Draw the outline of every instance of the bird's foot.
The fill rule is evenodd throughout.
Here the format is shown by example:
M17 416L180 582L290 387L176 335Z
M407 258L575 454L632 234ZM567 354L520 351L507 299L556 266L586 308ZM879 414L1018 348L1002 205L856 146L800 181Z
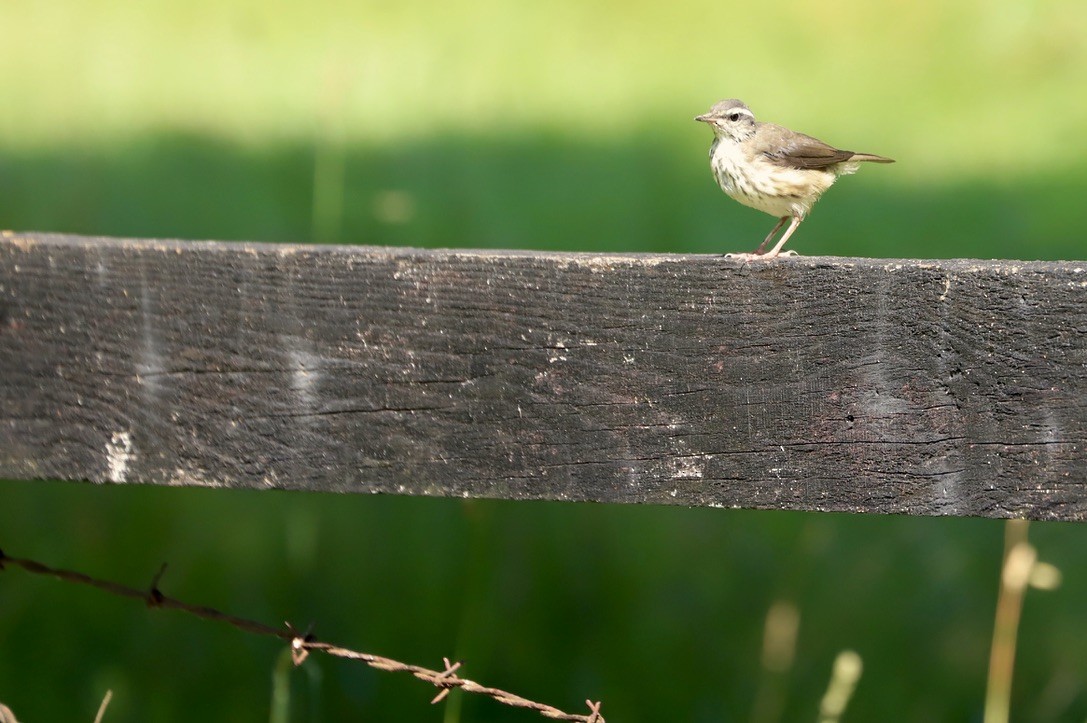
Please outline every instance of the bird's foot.
M737 260L746 262L753 261L767 261L781 257L791 257L799 255L795 250L786 250L772 255L768 253L750 252L737 252L724 254L724 258Z

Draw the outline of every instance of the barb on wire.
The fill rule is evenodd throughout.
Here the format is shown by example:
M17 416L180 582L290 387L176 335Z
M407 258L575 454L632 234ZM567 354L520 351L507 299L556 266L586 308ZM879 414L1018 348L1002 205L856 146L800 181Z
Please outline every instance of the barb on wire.
M588 714L567 713L555 707L534 701L501 689L482 685L457 674L462 664L443 657L444 670L435 670L372 654L356 651L319 640L311 633L312 625L303 634L287 621L282 629L225 613L214 608L190 604L167 596L160 591L159 584L166 569L165 563L155 575L148 590L141 590L105 580L101 580L79 572L51 567L33 560L9 557L0 548L0 572L9 564L31 573L50 576L65 582L84 584L120 596L144 601L148 607L180 610L203 619L224 622L240 630L285 641L289 644L294 665L301 665L311 652L318 651L335 657L360 661L373 668L391 672L409 673L439 689L431 703L438 703L448 695L449 691L458 688L466 692L487 696L504 705L532 710L549 719L585 723L606 723L600 712L601 703L587 700Z

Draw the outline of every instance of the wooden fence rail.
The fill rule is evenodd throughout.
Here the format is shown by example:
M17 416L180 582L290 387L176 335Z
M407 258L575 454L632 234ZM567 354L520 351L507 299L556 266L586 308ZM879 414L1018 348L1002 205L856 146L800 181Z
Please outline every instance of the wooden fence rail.
M130 240L6 232L0 242L0 477L481 497L1078 520L1087 519L1087 263L800 258L747 265L713 256L579 254Z

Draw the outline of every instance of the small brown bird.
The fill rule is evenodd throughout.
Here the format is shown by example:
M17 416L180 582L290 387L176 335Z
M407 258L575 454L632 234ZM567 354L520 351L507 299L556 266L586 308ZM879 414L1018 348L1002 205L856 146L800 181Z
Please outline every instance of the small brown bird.
M726 194L740 203L778 217L779 221L755 252L728 255L746 260L775 258L781 253L781 249L822 194L842 175L854 173L862 162L893 163L892 159L876 155L837 149L814 138L774 124L756 121L752 112L741 100L729 99L718 102L706 113L694 119L710 125L715 135L709 151L711 168L718 183ZM771 250L764 250L777 232L791 217L791 224Z

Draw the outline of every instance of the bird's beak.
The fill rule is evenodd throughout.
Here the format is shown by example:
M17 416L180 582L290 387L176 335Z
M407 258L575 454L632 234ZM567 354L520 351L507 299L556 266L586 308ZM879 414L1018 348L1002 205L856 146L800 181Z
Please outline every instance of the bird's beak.
M694 120L700 122L711 123L713 119L707 114L703 114L695 117Z

